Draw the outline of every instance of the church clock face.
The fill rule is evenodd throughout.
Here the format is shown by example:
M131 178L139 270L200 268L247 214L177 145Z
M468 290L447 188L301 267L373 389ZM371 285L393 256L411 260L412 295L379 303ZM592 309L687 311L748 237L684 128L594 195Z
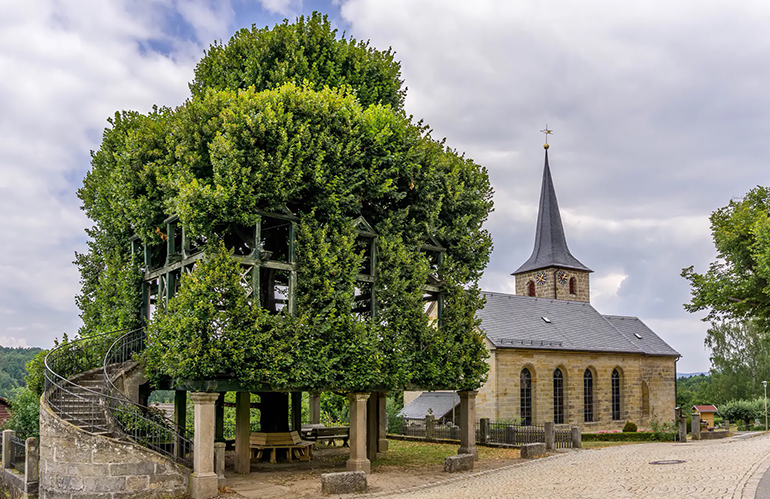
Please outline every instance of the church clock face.
M565 271L561 270L557 272L556 276L559 284L563 285L567 283L568 281L568 275Z
M544 285L547 281L547 276L546 272L542 271L541 271L536 274L536 281L537 285Z

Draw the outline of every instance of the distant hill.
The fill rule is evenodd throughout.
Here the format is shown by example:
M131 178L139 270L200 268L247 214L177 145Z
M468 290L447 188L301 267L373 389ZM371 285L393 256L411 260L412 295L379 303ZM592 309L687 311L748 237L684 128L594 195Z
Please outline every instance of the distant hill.
M7 398L11 395L13 389L25 385L24 378L26 371L25 364L42 350L39 348L20 348L4 347L0 346L0 397Z
M709 375L709 372L696 372L692 373L677 373L677 378L686 378L694 376L705 375Z

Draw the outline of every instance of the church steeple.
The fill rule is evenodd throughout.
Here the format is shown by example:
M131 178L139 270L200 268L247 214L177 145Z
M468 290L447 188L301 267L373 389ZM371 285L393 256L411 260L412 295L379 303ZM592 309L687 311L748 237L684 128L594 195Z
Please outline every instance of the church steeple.
M549 165L548 154L548 144L545 143L545 157L534 248L530 258L513 273L516 278L517 294L522 294L541 297L588 301L588 273L593 272L572 255L568 248ZM565 291L569 283L569 293ZM565 290L560 290L560 285L564 286Z

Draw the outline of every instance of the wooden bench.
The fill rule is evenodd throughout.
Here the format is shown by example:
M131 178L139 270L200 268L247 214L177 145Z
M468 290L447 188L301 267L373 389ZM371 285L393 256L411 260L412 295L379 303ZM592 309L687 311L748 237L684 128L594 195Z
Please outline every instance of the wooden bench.
M287 462L292 462L294 457L300 461L308 461L312 458L313 442L302 440L296 430L289 432L268 433L260 432L254 432L250 434L250 447L252 455L252 460L260 461L265 451L270 450L270 463L277 463L276 454L278 449L287 450Z
M343 447L348 447L350 428L348 427L324 427L320 428L313 428L310 432L308 439L314 441L330 441L334 446L334 442L339 439L343 441Z

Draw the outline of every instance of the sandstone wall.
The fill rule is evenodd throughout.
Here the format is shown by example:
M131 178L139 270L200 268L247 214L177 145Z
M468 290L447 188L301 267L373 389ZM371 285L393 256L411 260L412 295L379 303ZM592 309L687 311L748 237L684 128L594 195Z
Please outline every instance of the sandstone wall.
M546 283L539 285L535 284L536 297L541 298L566 300L573 301L590 302L590 287L589 278L590 274L587 272L568 269L560 269L556 267L549 267L549 268L526 272L515 275L515 295L528 296L528 283L531 281L537 283L536 276L540 271L545 272L546 276ZM565 283L559 283L556 274L561 270L567 273L567 278ZM570 278L576 278L575 293L571 295L569 284Z
M532 378L533 424L541 424L547 421L553 421L553 371L559 367L564 375L564 423L581 427L583 431L592 431L621 429L626 421L631 421L642 427L648 427L652 420L664 422L673 420L675 403L675 358L634 354L613 354L516 349L498 349L490 351L493 368L488 381L479 391L477 399L477 418L487 417L494 421L518 421L520 417L520 374L523 368L529 368ZM586 368L593 372L594 412L594 422L586 423L583 416L583 376ZM621 400L620 412L621 418L613 421L611 409L611 377L613 369L618 369L621 376L620 392ZM648 404L643 404L643 395L645 391L649 393ZM648 405L649 411L643 410Z
M40 472L39 499L75 499L80 497L94 499L119 499L126 498L145 499L168 499L185 497L189 490L189 470L152 451L135 444L89 434L55 416L47 405L41 402L40 419Z

